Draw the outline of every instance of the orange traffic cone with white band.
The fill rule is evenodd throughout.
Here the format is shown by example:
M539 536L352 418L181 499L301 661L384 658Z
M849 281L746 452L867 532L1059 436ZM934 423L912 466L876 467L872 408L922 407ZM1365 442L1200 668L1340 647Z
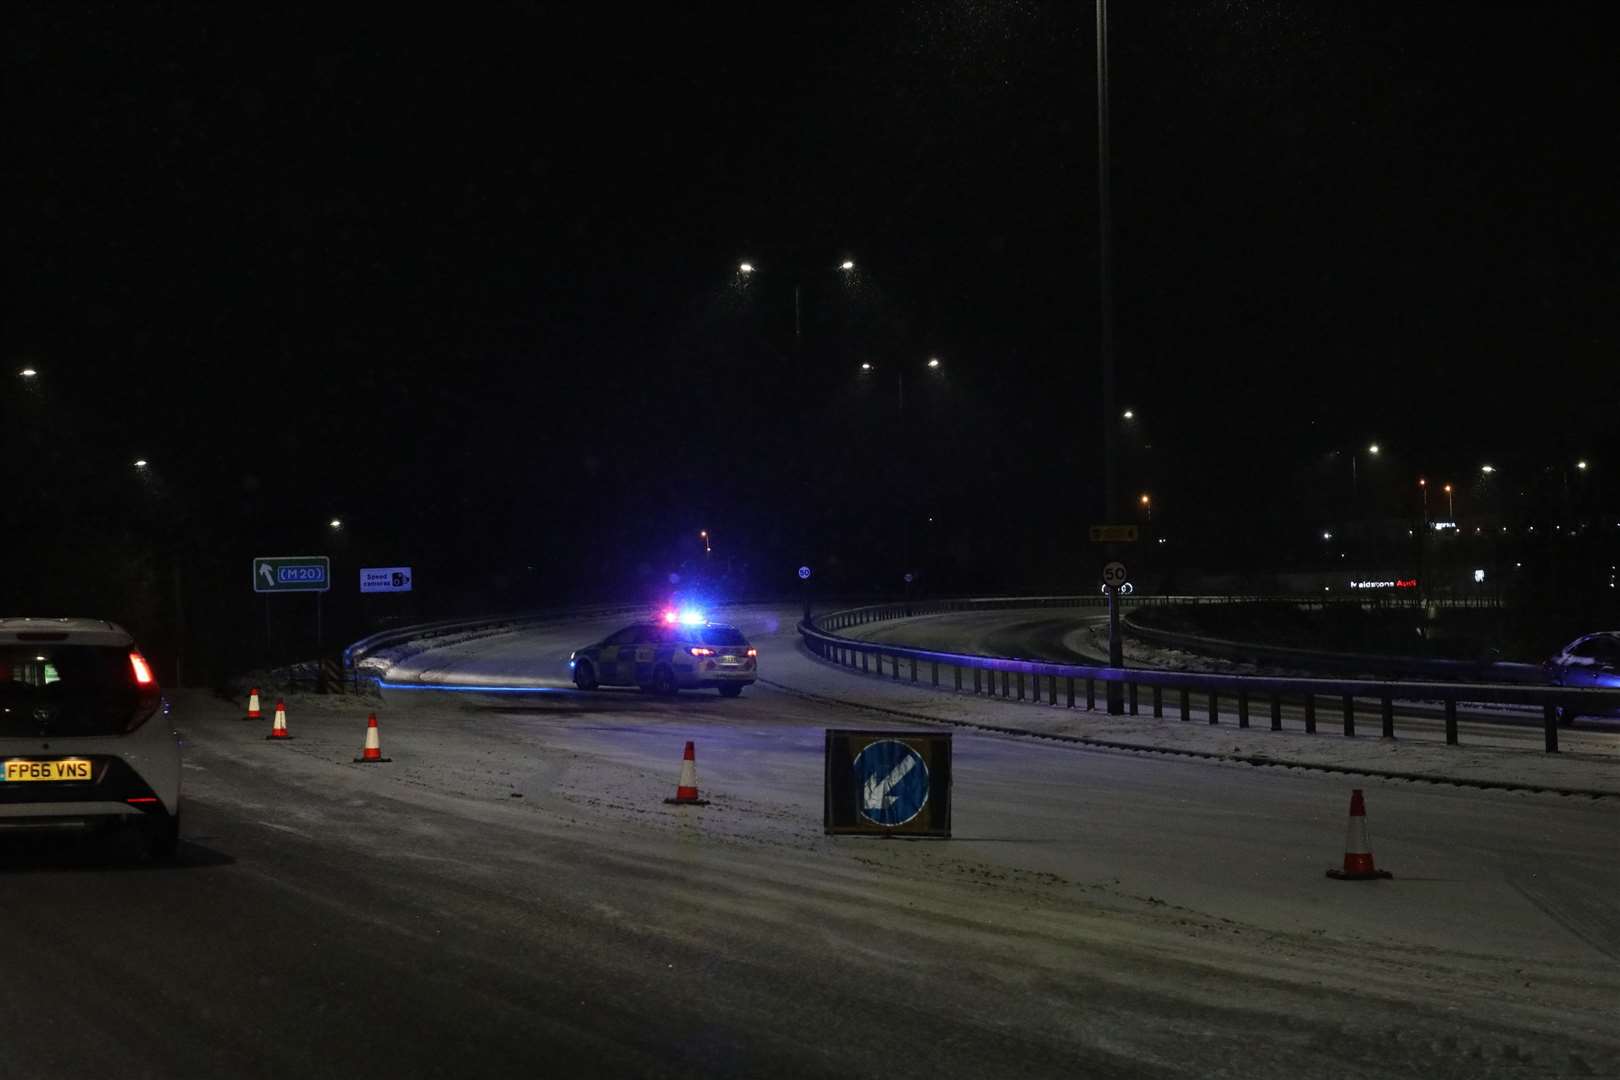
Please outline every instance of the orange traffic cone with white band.
M259 691L256 687L251 690L246 714L244 719L248 721L258 721L262 719L261 715Z
M1361 789L1354 789L1352 793L1344 859L1342 868L1331 868L1326 871L1327 877L1344 880L1362 880L1392 878L1392 872L1377 869L1367 838L1364 797Z
M291 739L287 726L285 706L283 702L278 699L275 708L272 729L266 739L277 741Z
M369 718L362 756L354 758L355 763L387 763L392 760L381 756L379 730L376 715L372 713Z
M693 741L686 741L676 797L664 800L667 804L708 806L708 801L700 798L697 784L695 766L695 747Z

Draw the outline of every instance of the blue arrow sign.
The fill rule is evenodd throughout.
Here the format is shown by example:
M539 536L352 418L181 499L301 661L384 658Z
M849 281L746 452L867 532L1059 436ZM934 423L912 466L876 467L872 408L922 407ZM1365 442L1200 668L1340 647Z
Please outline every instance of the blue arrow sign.
M899 740L879 740L868 745L856 756L853 765L859 790L858 809L862 817L881 826L900 826L912 820L927 804L930 786L929 771L921 755Z

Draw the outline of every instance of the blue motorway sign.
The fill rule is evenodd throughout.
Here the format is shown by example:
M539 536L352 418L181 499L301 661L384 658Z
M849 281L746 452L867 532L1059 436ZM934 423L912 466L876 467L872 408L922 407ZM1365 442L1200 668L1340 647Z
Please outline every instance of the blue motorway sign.
M857 808L862 817L878 825L891 827L904 824L917 816L929 798L928 768L919 753L898 740L888 739L868 744L856 757L853 766L860 792Z
M827 833L896 834L949 837L950 827L951 733L827 731L825 812Z
M260 593L303 592L324 592L330 589L330 571L329 558L325 556L302 556L298 557L258 557L253 560L253 591Z

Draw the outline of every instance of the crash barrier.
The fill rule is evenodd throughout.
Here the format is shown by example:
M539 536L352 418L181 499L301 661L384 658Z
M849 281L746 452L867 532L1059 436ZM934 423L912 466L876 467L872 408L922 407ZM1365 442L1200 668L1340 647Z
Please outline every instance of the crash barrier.
M1076 608L1107 609L1107 598L1100 594L1052 596L947 598L912 601L892 601L837 611L814 617L813 622L822 629L841 629L872 622L952 612L1013 609ZM1121 596L1121 610L1156 607L1251 604L1292 605L1308 611L1340 608L1383 609L1419 607L1419 603L1402 598L1374 595L1323 596L1319 594L1221 595L1136 595ZM1425 602L1440 608L1467 608L1485 606L1478 598L1432 598Z
M1127 614L1122 621L1127 632L1133 637L1158 645L1204 655L1255 663L1357 672L1370 672L1394 676L1524 683L1543 682L1544 674L1540 665L1489 659L1465 660L1363 653L1333 652L1226 639L1150 626Z
M1565 688L1517 684L1227 675L1050 663L945 652L856 639L832 632L884 620L953 611L1096 606L1097 597L1044 597L933 601L925 604L885 604L833 612L799 624L801 637L814 655L849 669L908 682L1007 699L1096 710L1099 686L1120 712L1136 716L1147 706L1156 720L1165 714L1166 698L1182 722L1190 721L1193 697L1206 704L1208 724L1220 724L1223 706L1240 728L1249 728L1254 711L1269 716L1270 730L1283 731L1283 705L1302 708L1305 733L1316 734L1318 709L1339 711L1344 736L1356 736L1358 718L1376 708L1382 737L1397 737L1395 702L1443 705L1446 743L1458 745L1458 703L1534 706L1542 711L1545 752L1557 752L1560 710L1576 715L1599 715L1620 710L1620 691Z
M551 609L480 617L432 621L397 627L376 633L351 644L342 652L344 669L350 678L358 680L358 666L368 655L393 646L421 641L426 649L437 639L457 634L496 634L532 625L567 619L605 618L623 614L645 614L651 606L646 602L592 607Z

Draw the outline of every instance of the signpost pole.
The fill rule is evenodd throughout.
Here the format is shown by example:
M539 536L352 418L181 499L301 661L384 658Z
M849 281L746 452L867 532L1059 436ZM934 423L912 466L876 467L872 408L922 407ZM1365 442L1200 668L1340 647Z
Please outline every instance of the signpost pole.
M323 601L324 593L316 593L316 642L318 650L324 647L323 620Z

